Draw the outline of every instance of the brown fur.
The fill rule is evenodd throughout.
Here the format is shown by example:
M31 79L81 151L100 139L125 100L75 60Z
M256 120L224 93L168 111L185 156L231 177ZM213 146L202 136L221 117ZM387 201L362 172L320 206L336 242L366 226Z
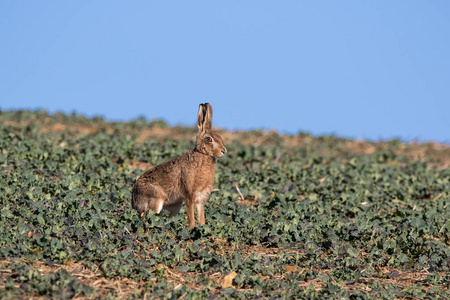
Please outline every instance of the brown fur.
M197 118L198 128L198 132L194 149L161 164L147 171L137 180L132 192L132 207L138 211L141 215L147 213L150 209L158 213L163 209L169 210L171 216L177 215L184 200L186 203L187 211L190 227L195 227L194 210L194 204L197 211L197 219L200 225L205 224L204 209L204 204L210 195L214 181L216 158L223 156L227 151L220 136L212 131L212 106L208 103L200 104Z

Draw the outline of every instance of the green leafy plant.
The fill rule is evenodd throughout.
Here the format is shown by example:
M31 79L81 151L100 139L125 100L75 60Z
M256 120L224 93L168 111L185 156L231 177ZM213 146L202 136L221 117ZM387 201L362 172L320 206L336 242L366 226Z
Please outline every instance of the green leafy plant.
M171 219L165 211L160 214L149 213L141 219L131 207L130 192L135 180L145 169L178 155L193 147L192 134L196 128L168 127L163 121L148 122L142 118L126 123L107 122L101 118L89 118L79 115L49 114L43 111L0 111L0 293L1 297L102 298L178 298L234 297L239 298L273 297L286 298L404 298L448 298L450 271L450 170L448 166L450 149L448 145L406 143L396 140L378 143L354 141L331 136L313 137L307 134L288 136L262 131L227 133L224 140L229 152L218 162L214 191L206 206L206 226L189 229L183 212ZM235 276L224 286L225 277L234 272Z

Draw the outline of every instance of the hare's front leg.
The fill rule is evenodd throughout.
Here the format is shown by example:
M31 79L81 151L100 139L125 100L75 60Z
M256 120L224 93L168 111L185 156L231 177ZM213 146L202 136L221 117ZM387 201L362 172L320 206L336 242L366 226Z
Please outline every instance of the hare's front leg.
M186 198L187 215L188 213L189 224L190 228L195 226L194 211L194 204L197 212L197 220L201 226L205 224L204 205L208 198L210 193L208 190L200 192L197 192L193 198L187 199Z
M202 227L205 223L204 208L204 203L201 201L200 201L196 203L197 216L197 220Z
M205 223L204 205L206 201L207 201L210 194L210 190L206 189L196 194L195 204L197 213L197 219L200 225L204 225Z
M189 227L195 227L195 223L194 208L194 201L191 199L187 199L186 204L186 208L188 217Z

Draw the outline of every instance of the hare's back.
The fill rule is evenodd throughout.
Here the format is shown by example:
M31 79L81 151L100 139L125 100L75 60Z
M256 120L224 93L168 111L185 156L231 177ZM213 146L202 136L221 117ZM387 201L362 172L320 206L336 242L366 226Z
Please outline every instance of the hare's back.
M189 151L179 156L162 163L146 171L138 180L145 181L148 183L157 183L160 185L164 186L167 181L171 186L174 182L178 181L187 174L194 172L198 164L195 159L192 153L194 151Z

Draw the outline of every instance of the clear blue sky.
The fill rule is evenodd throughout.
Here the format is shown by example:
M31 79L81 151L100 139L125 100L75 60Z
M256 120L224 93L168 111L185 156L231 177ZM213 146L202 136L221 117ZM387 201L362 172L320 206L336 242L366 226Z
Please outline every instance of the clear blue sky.
M315 135L326 134L373 140L395 138L410 140L450 142L450 1L155 1L0 1L0 109L42 109L102 116L108 120L130 120L142 115L149 119L160 118L171 124L194 125L199 102L210 102L214 109L214 125L228 129L275 129L281 132L296 133L303 130Z

